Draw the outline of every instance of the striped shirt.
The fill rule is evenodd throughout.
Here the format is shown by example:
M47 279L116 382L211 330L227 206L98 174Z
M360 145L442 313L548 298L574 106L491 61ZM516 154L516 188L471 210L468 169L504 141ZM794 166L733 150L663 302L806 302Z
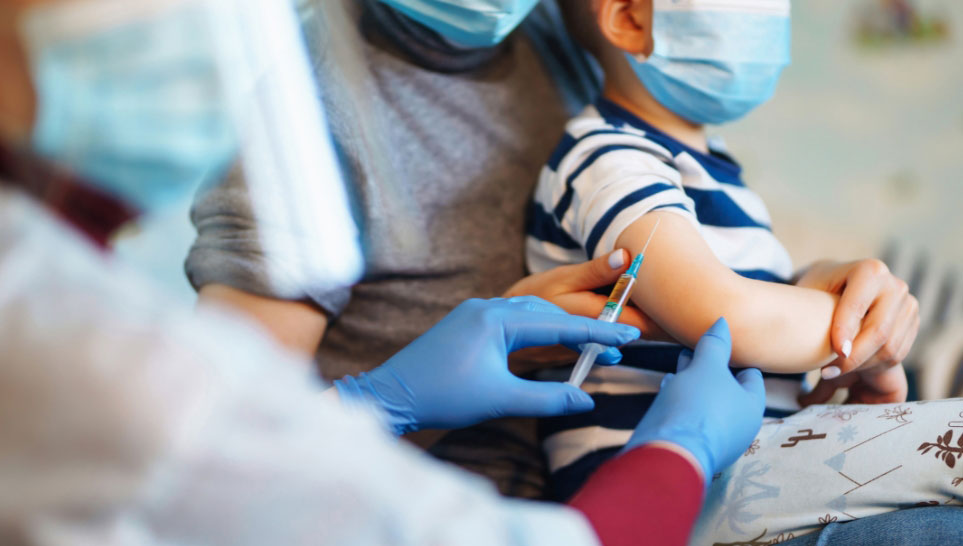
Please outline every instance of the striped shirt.
M657 210L679 214L692 223L720 261L743 277L785 283L793 272L788 253L772 233L769 214L761 198L743 184L740 167L714 142L707 154L684 145L604 98L568 123L564 137L540 175L531 212L526 245L528 266L533 273L585 261L612 252L620 233L646 213ZM589 414L542 420L540 429L548 456L556 499L565 499L596 467L622 447L655 395L663 374L674 371L681 345L641 341L623 350L623 365L593 370L583 387L596 401L596 410ZM781 416L795 410L801 375L764 374L767 390L767 416ZM569 370L552 370L539 375L545 380L565 380Z
M613 251L617 238L628 226L648 212L662 210L678 213L692 222L721 262L744 276L760 280L785 281L792 275L792 265L787 252L771 232L769 214L761 198L741 181L741 168L718 147L706 154L682 144L611 102L602 99L568 123L565 136L542 171L531 212L527 243L527 263L532 272L544 271L560 265L579 263Z

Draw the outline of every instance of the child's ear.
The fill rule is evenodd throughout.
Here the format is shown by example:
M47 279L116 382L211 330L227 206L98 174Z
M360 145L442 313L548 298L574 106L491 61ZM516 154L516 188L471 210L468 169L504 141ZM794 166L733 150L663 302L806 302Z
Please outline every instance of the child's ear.
M640 54L647 56L651 54L654 47L652 35L652 27L653 11L652 0L597 0L599 8L597 12L599 28L607 40L616 47L630 54Z

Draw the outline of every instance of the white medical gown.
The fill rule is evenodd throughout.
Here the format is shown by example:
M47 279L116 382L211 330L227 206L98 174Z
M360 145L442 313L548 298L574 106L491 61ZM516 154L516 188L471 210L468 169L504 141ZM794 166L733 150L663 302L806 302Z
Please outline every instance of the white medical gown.
M173 307L160 292L95 249L21 195L0 188L0 545L224 545L379 544L401 545L596 544L596 539L582 515L568 508L500 498L485 481L432 460L385 433L374 416L346 410L326 396L308 365L282 352L251 325L222 313Z

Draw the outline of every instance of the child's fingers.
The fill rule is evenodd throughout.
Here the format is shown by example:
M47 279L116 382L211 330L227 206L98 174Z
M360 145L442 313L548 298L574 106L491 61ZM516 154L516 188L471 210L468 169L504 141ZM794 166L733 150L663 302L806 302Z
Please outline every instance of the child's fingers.
M829 401L838 389L833 379L821 379L813 389L808 393L803 394L798 397L798 401L801 406L805 407L816 404L822 404Z
M853 384L859 378L855 374L851 374L831 379L821 379L814 388L813 390L808 393L799 396L798 400L801 406L805 407L816 404L821 404L825 403L831 399L838 389L843 388L847 388Z
M888 366L882 365L858 374L860 379L851 387L846 403L877 404L906 402L908 387L905 372L902 366Z

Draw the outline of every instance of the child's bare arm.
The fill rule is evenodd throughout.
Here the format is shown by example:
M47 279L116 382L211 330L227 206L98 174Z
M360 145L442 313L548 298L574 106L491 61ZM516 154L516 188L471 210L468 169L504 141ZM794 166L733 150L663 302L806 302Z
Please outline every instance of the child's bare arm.
M689 347L694 346L700 335L722 315L730 325L733 343L732 359L735 364L758 367L767 371L788 373L812 370L827 362L832 356L829 333L838 297L822 291L748 279L736 274L717 259L693 224L680 215L667 211L655 211L644 215L621 233L616 244L635 253L639 253L657 220L662 222L648 249L632 300L673 337Z

